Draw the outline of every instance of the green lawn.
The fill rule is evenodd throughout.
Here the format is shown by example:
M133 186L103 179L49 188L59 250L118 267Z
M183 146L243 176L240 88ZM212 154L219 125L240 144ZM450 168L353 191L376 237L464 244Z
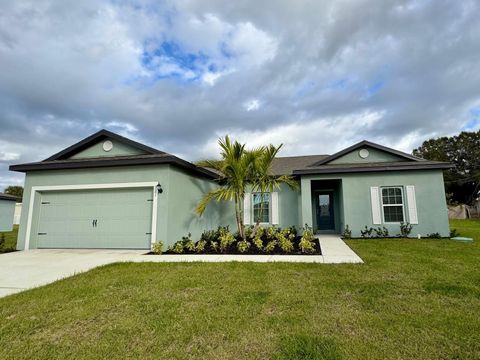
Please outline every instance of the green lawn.
M349 240L349 245L367 262L362 265L264 264L252 263L194 264L116 264L107 266L37 289L0 299L0 358L124 358L128 356L135 358L280 359L318 358L339 359L480 359L480 221L456 221L451 224L464 236L475 237L475 243L465 243L448 240Z
M18 231L18 225L14 225L13 230L14 231L8 232L0 232L0 240L2 237L2 235L5 239L5 241L3 245L4 246L0 245L0 253L15 251L17 239Z

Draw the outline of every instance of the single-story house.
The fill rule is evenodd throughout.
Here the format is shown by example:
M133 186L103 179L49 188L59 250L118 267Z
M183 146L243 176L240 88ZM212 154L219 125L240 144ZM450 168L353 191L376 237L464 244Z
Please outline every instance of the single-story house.
M172 155L139 143L106 130L102 130L40 162L9 166L12 171L26 172L22 214L17 249L46 248L128 248L149 249L152 243L160 240L169 246L189 233L197 239L203 230L213 229L220 225L228 225L235 230L233 205L228 203L213 203L201 218L193 211L204 193L216 187L217 174ZM300 191L295 191L283 186L277 191L270 194L247 193L245 199L245 224L252 224L258 216L260 203L264 203L262 223L301 228L306 224L319 233L342 233L347 225L356 237L364 227L387 227L392 235L398 235L400 222L408 222L414 226L411 235L437 233L443 236L449 236L449 229L442 170L451 167L448 163L429 161L367 141L363 141L332 155L322 155L279 157L275 159L272 170L274 175L290 174L300 181Z
M0 232L7 232L12 231L13 227L14 219L15 206L17 199L16 197L8 194L0 193Z

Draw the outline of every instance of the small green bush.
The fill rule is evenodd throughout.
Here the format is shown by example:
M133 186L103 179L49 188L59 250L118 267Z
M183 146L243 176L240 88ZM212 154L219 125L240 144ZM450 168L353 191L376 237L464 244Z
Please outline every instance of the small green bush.
M284 230L277 233L277 238L278 244L281 250L286 253L290 253L294 250L294 246L293 244L291 235L292 235L288 229Z
M5 233L2 233L0 239L0 247L1 249L4 245L6 241L6 238Z
M219 242L220 240L220 249L222 252L226 252L229 248L235 241L235 237L234 236L228 229L229 228L221 228L220 231Z
M199 240L196 245L195 250L196 253L204 253L205 251L206 246L207 242L204 240Z
M256 250L260 251L258 252L262 252L264 251L263 242L261 238L254 238L253 243L254 246Z
M164 245L162 242L155 242L152 246L152 251L153 253L158 255L162 254Z
M431 233L426 235L427 238L436 239L440 239L442 238L440 234L437 232L435 233Z
M385 227L377 227L379 228L375 228L374 231L376 235L376 237L383 238L385 238L389 236L389 232L387 228Z
M179 241L180 242L176 242L171 249L171 251L177 254L180 254L184 252L184 247L183 242Z
M251 245L248 241L244 240L237 242L237 249L240 253L244 253L248 252L249 249Z
M303 234L300 240L299 244L299 248L302 253L309 254L315 252L315 239L313 231L311 227L310 227L306 224L304 228Z
M277 241L275 240L271 240L270 242L269 240L265 246L265 252L267 253L271 253L276 250L275 249L277 245Z
M362 230L360 230L361 236L363 238L368 238L372 237L372 234L374 230L371 226L369 229L366 225L365 228Z
M348 223L345 227L345 228L343 232L342 237L345 239L350 239L352 237L352 233L351 228L350 230Z
M403 237L408 237L410 234L412 230L412 226L409 222L403 223L405 222L401 222L400 225L400 235Z

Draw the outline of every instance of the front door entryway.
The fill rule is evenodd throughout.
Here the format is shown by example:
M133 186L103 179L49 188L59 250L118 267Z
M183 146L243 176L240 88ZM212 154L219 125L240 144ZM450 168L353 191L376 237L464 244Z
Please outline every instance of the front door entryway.
M334 207L334 191L320 191L315 193L316 211L316 222L318 231L331 231L335 230Z

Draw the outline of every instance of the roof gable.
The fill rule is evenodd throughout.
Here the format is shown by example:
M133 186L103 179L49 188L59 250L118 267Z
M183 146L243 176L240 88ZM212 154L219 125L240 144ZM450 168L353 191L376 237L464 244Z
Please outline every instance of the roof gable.
M94 158L101 157L112 157L138 155L166 154L163 152L124 137L104 129L59 152L44 160L45 161L72 159ZM103 148L103 143L108 140L113 144L112 149L106 152Z
M415 157L415 156L402 152L380 145L365 140L347 148L325 158L311 165L312 167L329 164L329 165L342 164L354 164L356 163L360 164L371 163L394 162L402 161L407 162L413 162L424 161L423 159Z

